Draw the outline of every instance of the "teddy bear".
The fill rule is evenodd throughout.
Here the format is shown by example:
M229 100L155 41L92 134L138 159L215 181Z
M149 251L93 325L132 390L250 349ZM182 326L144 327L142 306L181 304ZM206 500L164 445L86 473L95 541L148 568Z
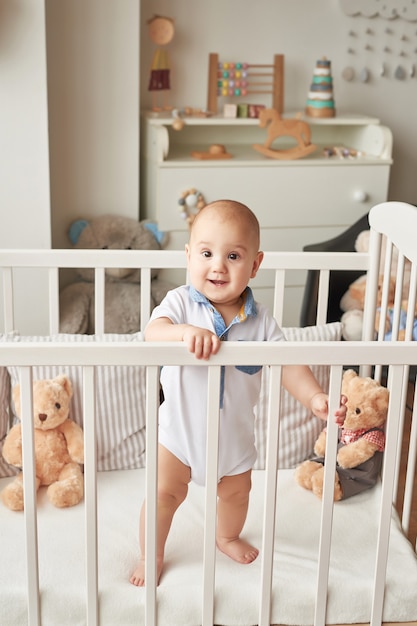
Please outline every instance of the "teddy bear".
M79 425L69 418L70 404L73 392L71 380L64 374L51 379L33 381L33 405L35 456L36 490L43 486L48 486L47 494L50 501L57 507L63 508L78 504L83 499L84 489L83 475L81 469L84 459L83 431ZM11 465L22 468L22 439L21 424L17 423L10 430L4 442L3 457ZM14 511L22 511L24 507L23 482L22 470L1 492L1 499L8 508ZM12 394L17 416L21 412L20 395L20 384L13 388Z
M160 250L167 244L167 235L159 231L155 223L148 221L140 221L120 215L102 215L89 220L79 219L72 223L67 234L74 249ZM105 304L105 332L125 334L140 331L140 270L129 268L107 268L106 273ZM60 332L75 334L93 334L95 330L94 325L94 269L82 268L77 270L77 279L63 288L60 294ZM152 306L159 304L168 291L173 285L158 278L158 271L154 270L152 274L151 288Z
M354 341L358 341L362 339L363 316L366 285L366 275L362 275L351 284L341 300L340 307L344 312L341 318L342 330L342 335L345 340ZM378 286L376 305L377 305L377 314L375 320L375 330L377 331L379 327L379 307L381 306L382 296L383 275L379 275ZM393 278L390 278L388 290L388 306L393 305L395 292L395 282Z
M340 309L344 312L341 318L342 328L342 335L345 340L362 340L363 314L366 284L366 275L364 274L354 281L342 297L340 303ZM387 315L385 326L385 339L391 338L392 317L392 309L394 301L398 255L394 249L391 266L391 273L388 290ZM407 304L406 299L410 282L411 264L407 259L404 264L403 285L403 296L400 329L398 336L399 341L404 339ZM380 267L380 274L378 283L377 306L375 325L375 331L379 330L379 308L381 304L385 257L385 240L383 240L381 252ZM369 246L370 230L364 230L357 236L354 247L357 252L368 252ZM417 339L417 321L413 328L413 339ZM417 316L417 306L415 314Z
M354 370L350 369L343 373L341 393L346 396L346 416L343 426L339 431L339 438L334 488L334 502L350 497L374 486L379 478L382 465L382 455L385 445L385 436L384 427L387 417L389 398L389 390L371 377L360 377ZM322 498L323 489L326 437L326 428L320 434L314 447L315 457L300 464L295 471L295 480L301 486L313 492L317 497Z

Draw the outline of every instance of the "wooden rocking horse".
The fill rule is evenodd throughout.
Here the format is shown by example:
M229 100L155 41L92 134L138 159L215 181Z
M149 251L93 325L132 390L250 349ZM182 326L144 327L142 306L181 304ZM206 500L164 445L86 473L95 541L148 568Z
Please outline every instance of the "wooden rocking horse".
M309 125L304 121L297 118L283 119L280 114L276 109L263 109L259 116L259 126L262 128L267 128L267 138L263 145L258 144L254 144L253 148L259 152L270 158L281 159L296 159L301 158L315 151L316 146L310 143L311 135L311 131ZM297 145L291 148L285 149L275 149L271 147L275 139L282 136L289 136L296 140Z

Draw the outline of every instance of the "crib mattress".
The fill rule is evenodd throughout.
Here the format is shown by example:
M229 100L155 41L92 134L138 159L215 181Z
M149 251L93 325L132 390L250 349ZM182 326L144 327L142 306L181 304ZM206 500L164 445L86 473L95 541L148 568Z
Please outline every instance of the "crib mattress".
M99 572L100 622L104 626L144 624L144 590L133 586L127 581L138 557L138 519L145 483L144 469L98 473ZM321 504L313 495L295 484L292 470L281 470L279 474L272 613L272 623L305 625L313 623ZM332 624L369 622L379 507L380 487L336 504L334 510L331 569L329 575L327 623ZM42 626L64 625L79 626L86 624L84 536L85 525L83 504L67 509L56 509L47 501L45 491L40 492L38 502L38 525ZM191 483L188 497L175 516L166 551L166 565L158 590L159 624L169 626L194 626L201 623L202 571L204 489ZM1 555L0 578L0 625L21 626L27 623L24 533L23 514L11 512L0 505L0 539ZM239 565L221 553L217 553L216 576L215 623L230 626L257 624L259 614L260 558L250 565ZM384 614L385 622L417 621L417 559L410 543L406 540L394 514L391 531ZM248 540L259 546L264 496L264 471L255 471L245 535ZM0 481L1 488L7 479Z

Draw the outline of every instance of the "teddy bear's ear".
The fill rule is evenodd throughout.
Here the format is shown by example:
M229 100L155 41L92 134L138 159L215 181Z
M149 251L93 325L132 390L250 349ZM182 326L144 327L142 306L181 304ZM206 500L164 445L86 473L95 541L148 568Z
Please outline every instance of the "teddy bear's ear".
M90 223L86 220L81 219L73 222L70 227L68 233L69 238L72 244L75 245L77 244L81 233Z
M149 232L151 232L158 244L162 245L163 247L166 237L166 233L162 231L160 231L155 223L151 222L144 222L143 225Z
M352 369L347 369L343 374L343 381L346 382L350 381L351 380L356 377L357 377L357 373Z
M72 384L70 380L67 376L63 375L62 375L55 377L54 382L56 383L63 387L67 394L71 397L73 392L72 388Z

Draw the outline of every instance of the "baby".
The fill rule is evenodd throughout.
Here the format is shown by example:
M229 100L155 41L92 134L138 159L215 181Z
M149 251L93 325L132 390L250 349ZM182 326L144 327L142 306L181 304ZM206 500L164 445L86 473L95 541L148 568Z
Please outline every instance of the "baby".
M255 277L263 259L263 252L259 251L260 233L258 219L248 207L236 201L220 200L205 206L194 219L186 251L190 284L170 291L160 305L155 308L145 332L146 341L183 341L197 359L208 359L219 351L222 340L283 341L283 333L266 307L255 302L248 282ZM161 377L164 399L159 412L157 567L157 580L161 577L165 545L174 514L186 497L189 481L205 484L207 377L206 368L190 366L162 368ZM248 564L258 557L258 549L247 542L241 535L247 514L251 484L251 470L256 458L254 439L254 409L260 393L261 368L225 367L221 374L218 485L218 508L216 542L220 550L239 563ZM328 398L307 366L284 366L282 374L283 385L293 396L324 421L328 414ZM132 584L142 587L145 583L145 537L143 504L140 523L140 560L130 579ZM342 425L346 410L343 401L335 413L336 421Z

